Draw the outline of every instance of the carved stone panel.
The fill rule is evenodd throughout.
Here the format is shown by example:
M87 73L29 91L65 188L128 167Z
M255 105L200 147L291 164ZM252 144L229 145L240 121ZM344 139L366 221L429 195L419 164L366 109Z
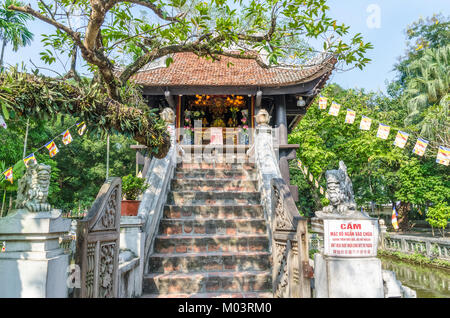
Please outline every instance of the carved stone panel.
M118 265L120 229L121 183L121 178L110 178L103 185L93 205L88 214L83 220L79 221L77 229L77 239L76 264L80 266L81 272L81 287L75 290L75 297L86 298L110 298L117 297L118 293Z
M276 178L271 180L272 192L271 199L272 203L273 237L272 235L273 257L274 262L273 271L273 296L279 298L302 297L310 297L310 281L311 275L304 276L304 261L308 260L307 227L306 220L300 216L290 193L289 189L283 179Z

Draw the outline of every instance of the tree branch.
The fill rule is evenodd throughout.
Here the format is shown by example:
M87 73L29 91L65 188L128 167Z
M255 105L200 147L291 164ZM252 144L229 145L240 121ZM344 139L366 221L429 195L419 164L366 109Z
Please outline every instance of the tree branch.
M12 109L21 116L43 119L53 118L59 114L68 114L81 117L92 130L102 130L112 133L116 132L133 137L138 142L149 147L156 157L160 158L166 155L170 146L170 140L165 125L156 113L146 113L143 109L148 107L144 102L140 94L136 92L138 99L133 101L131 106L112 99L98 89L93 89L87 80L74 85L63 79L58 79L17 72L0 73L0 86L10 88L4 91L2 96L7 108Z
M153 3L147 0L118 0L115 2L127 2L136 4L150 9L160 18L164 20L173 22L178 21L178 19L184 14L181 14L175 17L168 16L167 13L166 13L159 8Z
M29 14L44 22L45 22L63 31L69 35L80 48L84 47L83 46L80 35L79 33L74 31L68 27L63 24L60 23L55 20L44 15L32 9L30 5L28 5L24 7L20 7L13 5L11 5L7 8L17 11Z

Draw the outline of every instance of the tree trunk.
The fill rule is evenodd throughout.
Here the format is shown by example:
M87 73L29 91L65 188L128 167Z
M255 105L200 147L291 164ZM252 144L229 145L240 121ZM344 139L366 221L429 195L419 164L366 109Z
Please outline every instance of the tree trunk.
M6 45L6 39L4 39L2 45L1 53L0 58L0 72L3 68L3 63L4 53Z
M4 208L5 204L6 196L6 190L5 188L3 195L2 205L1 206L0 217L3 217Z
M410 229L409 219L408 216L410 209L410 203L405 202L401 201L398 208L398 221L399 229L402 231L406 231Z

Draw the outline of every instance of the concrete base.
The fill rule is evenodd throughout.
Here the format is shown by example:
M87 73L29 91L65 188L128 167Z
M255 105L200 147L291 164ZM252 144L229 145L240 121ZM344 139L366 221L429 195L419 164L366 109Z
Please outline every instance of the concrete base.
M315 278L315 298L384 298L383 281L382 276L381 261L375 257L365 258L348 258L328 257L321 254L317 253L314 260Z
M120 235L120 246L121 252L119 258L119 297L122 298L141 297L142 293L142 285L144 269L144 256L145 234L142 232L143 222L141 218L133 216L121 216Z
M67 297L68 256L59 245L59 238L70 230L71 221L61 218L59 211L31 213L26 210L17 210L5 217L0 219L0 241L6 242L6 251L0 254L0 297L31 298L57 297L62 298Z

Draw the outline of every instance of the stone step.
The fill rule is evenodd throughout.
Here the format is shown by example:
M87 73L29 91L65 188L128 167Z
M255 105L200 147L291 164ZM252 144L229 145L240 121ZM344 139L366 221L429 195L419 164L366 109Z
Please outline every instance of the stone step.
M230 191L251 192L255 192L258 187L257 180L240 180L218 179L173 179L171 185L171 189L174 191Z
M143 294L140 298L273 298L273 292L220 292L216 293L210 292L212 293L194 293L188 294L184 293L164 294Z
M184 234L188 235L205 234L231 235L242 234L262 234L266 233L266 223L265 219L234 219L230 220L226 219L207 219L197 220L175 219L161 219L159 229L159 234L174 235Z
M245 252L268 251L269 245L269 241L267 235L251 234L241 235L186 235L182 234L180 235L158 235L155 240L154 247L155 253L180 253L203 252Z
M226 170L240 170L242 169L247 170L251 170L256 168L255 163L250 163L246 162L240 163L208 163L204 162L198 163L194 162L192 163L188 163L182 162L184 163L179 163L177 166L177 170L203 169Z
M181 273L159 274L155 273L144 276L143 289L145 293L173 294L188 293L186 294L199 293L206 293L211 292L215 293L222 292L268 292L272 289L271 272L267 271L258 271L226 272L210 272L206 273L202 272L194 273Z
M177 205L225 205L237 205L260 204L260 192L245 192L223 191L172 191L168 194L167 201L168 204Z
M149 256L149 273L169 273L178 272L182 273L191 272L222 271L231 271L235 273L240 271L253 270L259 271L269 269L271 264L271 256L269 252L225 252L183 253L155 253Z
M256 170L234 169L227 170L223 169L176 169L174 177L177 179L219 179L238 180L236 179L245 180L257 180L257 174Z
M252 205L223 205L207 206L179 205L165 205L163 215L164 218L189 219L205 219L209 218L222 219L251 218L264 218L264 212L261 204L256 204Z

